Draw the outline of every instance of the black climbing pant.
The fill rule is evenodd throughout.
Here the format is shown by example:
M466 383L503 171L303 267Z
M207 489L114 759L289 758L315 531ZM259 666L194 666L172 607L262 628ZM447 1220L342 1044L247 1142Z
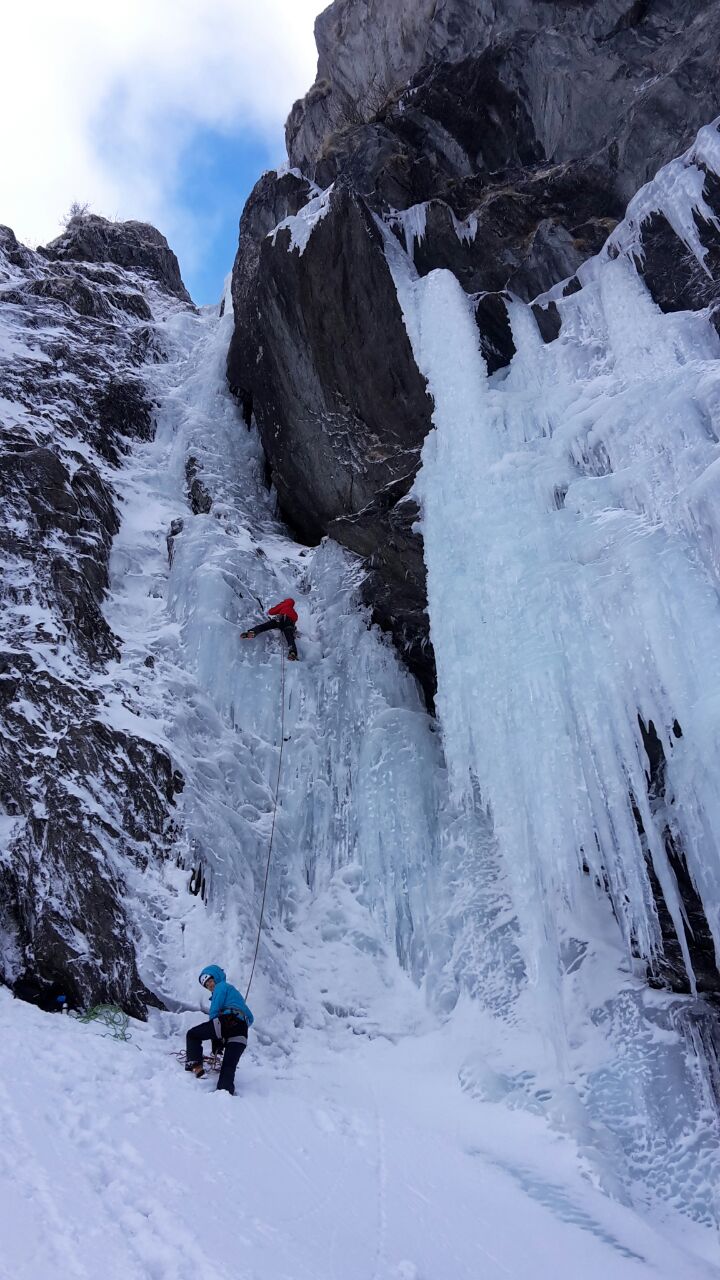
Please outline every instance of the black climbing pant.
M295 627L290 619L282 617L278 617L251 628L254 634L257 635L269 630L276 629L281 630L287 644L289 653L297 658L296 636Z
M248 1028L246 1022L231 1015L221 1015L221 1017L202 1023L188 1030L186 1038L186 1066L202 1065L203 1059L203 1041L212 1040L213 1051L217 1051L219 1046L224 1046L224 1050L217 1088L234 1094L235 1090L234 1082L237 1066L247 1044Z

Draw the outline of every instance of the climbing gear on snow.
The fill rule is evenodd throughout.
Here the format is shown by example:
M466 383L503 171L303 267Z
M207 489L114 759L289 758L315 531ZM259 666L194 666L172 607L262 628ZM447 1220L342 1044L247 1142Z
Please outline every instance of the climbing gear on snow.
M206 1071L220 1072L222 1057L222 1048L209 1055L204 1055L203 1060L203 1065ZM186 1072L192 1072L196 1064L186 1062L186 1051L171 1051L178 1062L182 1063Z
M78 1019L81 1023L98 1022L107 1027L108 1031L103 1034L116 1040L125 1041L131 1041L131 1036L129 1030L129 1015L122 1010L119 1006L107 1004L101 1004L92 1007Z

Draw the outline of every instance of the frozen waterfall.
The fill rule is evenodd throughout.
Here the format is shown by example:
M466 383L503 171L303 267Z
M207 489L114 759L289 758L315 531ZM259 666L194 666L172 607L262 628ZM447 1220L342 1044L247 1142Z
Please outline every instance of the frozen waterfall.
M718 536L720 341L704 315L660 313L627 255L602 255L580 271L581 290L555 300L563 320L560 338L545 345L529 306L510 305L516 354L509 368L487 378L471 301L450 272L437 270L421 280L393 237L385 232L387 253L417 360L434 399L434 422L414 491L421 502L432 638L438 666L438 712L453 801L468 812L483 804L491 823L497 870L506 889L525 980L508 982L501 1018L512 1026L505 1043L496 1026L465 1078L480 1096L503 1096L545 1110L579 1137L610 1184L659 1196L708 1222L717 1222L717 1060L707 1032L712 1021L701 1001L647 990L646 975L676 973L694 994L720 948L720 789L716 765L720 735L720 622ZM678 188L672 171L643 194L644 207L662 207L663 192Z
M302 1021L331 1026L354 1018L363 1028L382 1018L372 992L399 983L410 992L408 1007L422 1008L406 973L419 984L427 970L438 856L437 831L443 788L441 746L414 682L359 603L359 564L332 542L310 549L293 542L276 516L255 431L248 431L226 386L224 367L233 315L172 313L158 331L165 358L149 374L159 408L155 440L137 450L126 474L122 528L114 546L109 620L123 641L123 657L109 675L117 686L118 715L134 731L162 737L187 782L178 807L176 864L166 864L160 883L139 875L133 890L145 900L141 920L148 980L179 999L220 942L229 967L247 981L256 935L277 771L281 721L282 641L277 632L243 643L238 635L276 601L292 594L298 607L300 663L285 668L285 744L266 918L254 988L264 1007L264 1032L286 1048ZM210 511L193 513L188 496L188 462L212 503ZM186 891L192 870L204 890L195 896ZM312 980L304 984L297 970L298 956Z
M467 298L448 272L419 280L393 236L387 243L415 353L435 400L435 423L416 488L422 503L432 635L438 662L438 733L411 678L359 602L360 565L336 545L298 546L277 517L256 435L245 427L224 380L231 314L171 312L158 330L164 357L147 374L159 405L156 439L136 450L126 473L122 529L115 543L109 620L123 640L123 656L111 671L118 717L128 728L163 741L186 779L177 817L176 858L132 882L146 980L182 1005L200 967L219 953L241 984L249 971L257 929L280 743L281 639L273 634L243 644L238 634L276 600L292 594L300 614L300 663L285 670L285 747L266 921L253 993L263 1012L258 1032L267 1059L289 1060L306 1030L343 1045L348 1032L394 1039L445 1025L459 1084L476 1100L530 1113L574 1142L587 1177L619 1199L670 1221L677 1212L709 1225L717 1221L718 1139L702 1007L691 998L648 989L645 970L661 964L660 895L691 974L694 954L668 853L668 830L685 856L714 934L718 936L714 756L720 637L711 513L718 340L703 318L661 316L626 258L594 264L580 292L562 302L562 339L545 347L527 307L514 307L515 358L509 371L487 379ZM661 788L647 790L649 733L662 747ZM206 497L193 511L188 488L195 482Z

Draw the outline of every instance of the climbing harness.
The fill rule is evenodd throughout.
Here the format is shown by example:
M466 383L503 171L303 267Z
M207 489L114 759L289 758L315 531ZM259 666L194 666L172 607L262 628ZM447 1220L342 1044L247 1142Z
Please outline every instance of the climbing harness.
M245 993L245 999L247 1000L254 974L259 949L265 906L269 874L276 822L278 797L281 777L283 753L285 738L284 728L285 722L285 646L284 638L281 642L281 722L279 752L278 769L274 797L272 822L267 857L257 937L255 947L250 976Z

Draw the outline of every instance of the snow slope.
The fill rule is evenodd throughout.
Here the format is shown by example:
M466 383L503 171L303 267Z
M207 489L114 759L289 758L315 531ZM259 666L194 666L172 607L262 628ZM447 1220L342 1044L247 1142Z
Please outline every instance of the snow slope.
M172 1055L171 1015L158 1015L148 1028L135 1023L130 1044L102 1037L100 1029L24 1006L0 991L0 1033L20 1047L21 1070L5 1074L0 1090L3 1241L0 1274L8 1280L84 1280L100 1273L109 1280L479 1280L563 1280L582 1275L585 1280L702 1280L718 1273L711 1263L689 1253L703 1242L688 1228L681 1249L584 1179L572 1143L551 1136L539 1119L474 1102L461 1093L447 1068L458 1047L459 1029L392 1041L310 1031L290 1063L271 1063L255 1043L239 1066L237 1097L213 1094L214 1081L190 1079Z

